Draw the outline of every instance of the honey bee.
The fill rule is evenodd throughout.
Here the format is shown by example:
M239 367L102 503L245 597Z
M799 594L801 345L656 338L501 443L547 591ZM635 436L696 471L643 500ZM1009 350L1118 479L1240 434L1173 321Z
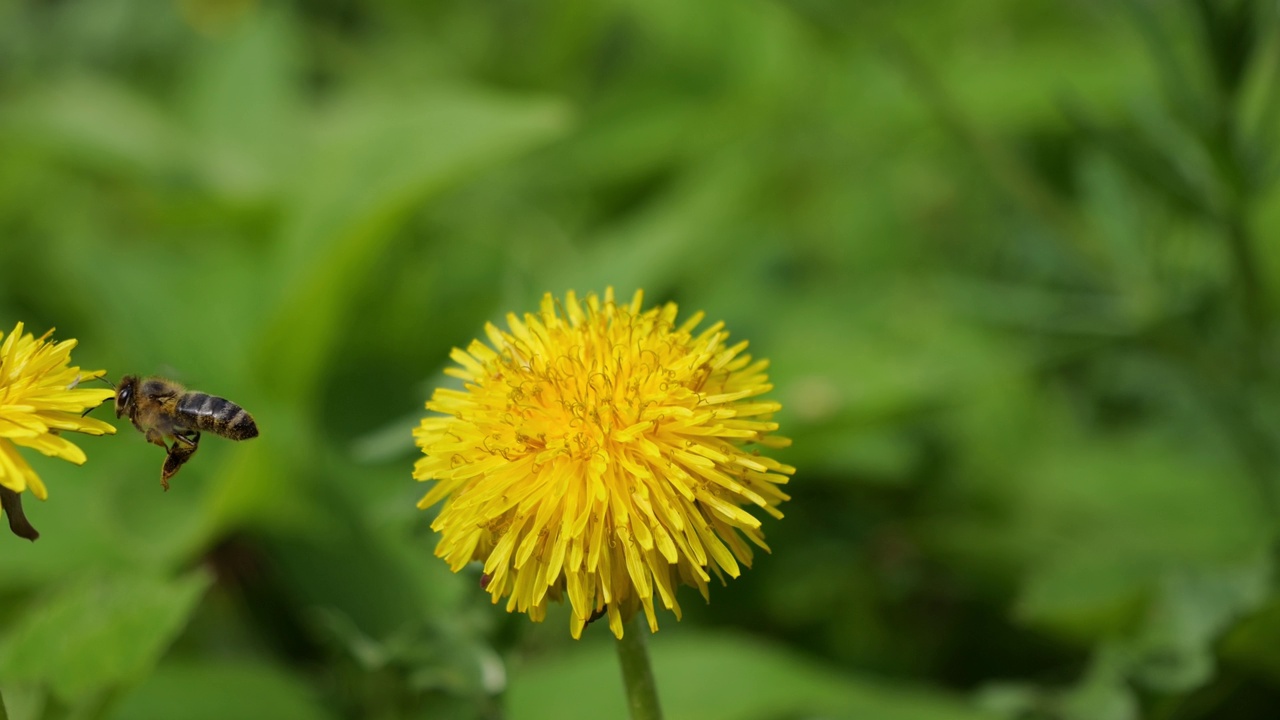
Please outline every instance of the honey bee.
M182 385L161 377L124 376L116 387L115 410L117 418L127 415L136 428L144 434L147 441L165 448L168 453L162 468L161 486L167 491L170 479L197 451L202 431L237 441L258 437L259 431L251 415L240 406L223 398L185 389ZM173 438L172 446L166 443L165 438Z

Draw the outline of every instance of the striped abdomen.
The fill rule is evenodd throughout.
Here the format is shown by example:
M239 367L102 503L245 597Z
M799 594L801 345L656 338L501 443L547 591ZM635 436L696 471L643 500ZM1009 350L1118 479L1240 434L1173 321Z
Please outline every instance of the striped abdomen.
M208 432L233 440L249 439L258 436L258 430L255 422L248 412L236 404L223 398L199 392L188 392L179 398L176 410L181 421L190 429Z

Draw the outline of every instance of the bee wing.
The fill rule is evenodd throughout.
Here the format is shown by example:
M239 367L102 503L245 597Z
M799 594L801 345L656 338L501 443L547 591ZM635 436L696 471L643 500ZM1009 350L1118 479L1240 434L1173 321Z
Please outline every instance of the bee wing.
M152 379L147 379L142 384L140 389L142 394L152 400L162 402L179 396L182 392L182 388L174 383Z

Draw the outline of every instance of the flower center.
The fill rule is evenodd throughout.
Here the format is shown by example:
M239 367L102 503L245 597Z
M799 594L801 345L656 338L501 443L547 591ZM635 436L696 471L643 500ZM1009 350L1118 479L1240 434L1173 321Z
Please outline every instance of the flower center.
M623 309L610 316L597 315L587 320L587 327L561 328L563 336L545 344L560 351L555 357L530 352L518 341L510 342L501 353L491 379L501 391L505 406L497 416L501 422L489 432L490 449L513 460L532 452L538 465L558 455L581 461L612 454L618 444L632 443L636 438L656 431L675 407L692 407L711 372L704 358L691 358L687 333L635 332L635 319Z

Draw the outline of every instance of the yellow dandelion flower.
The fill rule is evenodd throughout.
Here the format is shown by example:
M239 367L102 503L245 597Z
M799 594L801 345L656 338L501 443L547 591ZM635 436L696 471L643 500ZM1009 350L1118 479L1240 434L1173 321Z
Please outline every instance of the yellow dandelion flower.
M52 329L37 339L31 333L23 334L24 324L20 322L7 337L0 331L3 342L0 346L0 487L17 494L29 489L40 500L48 498L45 485L18 451L17 446L32 448L48 456L58 457L76 464L84 464L86 457L82 450L59 433L70 431L98 435L115 433L115 428L107 422L81 416L82 412L97 406L114 395L114 390L78 387L82 382L101 377L106 371L86 371L70 366L70 352L76 345L76 339L51 342Z
M562 306L547 294L538 314L507 315L508 331L487 324L488 344L473 340L467 350L454 349L449 374L465 381L464 390L438 388L426 408L440 414L427 417L413 433L425 456L416 461L414 478L435 483L417 505L424 509L448 498L431 527L442 535L435 552L457 571L473 560L484 561L485 586L495 602L508 595L507 610L525 612L536 622L544 619L548 600L567 594L572 608L571 633L577 639L588 621L607 612L612 633L622 638L623 624L642 607L652 632L657 630L654 596L679 619L676 585L695 586L707 600L710 575L736 577L752 558L750 542L767 551L759 519L745 508L753 505L776 518L792 468L760 453L760 449L786 446L771 418L781 405L758 397L772 390L765 373L768 363L745 354L746 342L729 345L721 322L696 333L702 312L676 326L676 304L643 310L641 291L627 305L617 305L611 288L602 299L591 293L582 303L570 291Z

